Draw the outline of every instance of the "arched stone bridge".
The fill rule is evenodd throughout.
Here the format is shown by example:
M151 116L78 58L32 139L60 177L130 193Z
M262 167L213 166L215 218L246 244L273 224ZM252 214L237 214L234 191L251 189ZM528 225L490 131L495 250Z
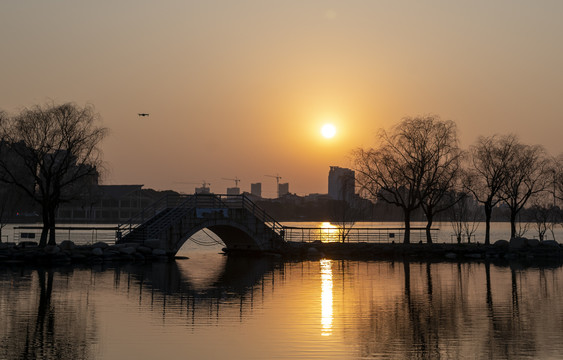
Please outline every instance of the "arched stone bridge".
M171 255L175 254L190 237L202 229L208 229L217 235L225 244L228 250L263 251L275 251L283 245L283 227L256 205L245 195L194 194L196 195L167 196L146 208L135 218L126 223L119 226L117 243L145 243L149 242Z

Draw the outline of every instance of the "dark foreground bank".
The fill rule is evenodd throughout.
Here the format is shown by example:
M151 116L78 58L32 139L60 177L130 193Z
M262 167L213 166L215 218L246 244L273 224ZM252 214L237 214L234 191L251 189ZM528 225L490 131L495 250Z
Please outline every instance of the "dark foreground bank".
M361 260L403 260L426 261L468 261L491 260L524 260L530 263L550 262L556 264L563 264L563 248L555 241L540 241L533 239L517 238L510 241L500 240L491 245L471 244L431 244L421 243L409 244L395 243L383 244L361 243L326 243L318 242L308 243L288 242L279 252L263 254L234 252L224 249L227 254L248 255L272 255L291 260L317 258ZM0 264L27 264L54 265L78 263L125 262L138 262L169 261L179 257L168 254L163 250L139 244L121 244L111 245L101 242L90 245L76 245L71 241L63 241L60 245L41 248L34 243L24 242L17 245L6 243L0 244Z
M563 262L563 248L555 241L545 241L541 242L535 239L516 238L510 241L500 240L491 245L473 244L450 244L440 243L428 244L424 243L406 244L399 243L385 244L355 243L288 243L284 256L293 257L324 257L332 259L379 260L404 260L404 259L437 261L444 260L465 260L496 259L538 261Z
M123 244L109 245L103 242L99 242L91 245L76 245L71 241L63 241L58 245L41 248L32 242L24 242L17 245L8 243L0 244L0 264L22 263L29 264L59 265L77 263L91 263L95 264L103 262L111 262L116 261L127 262L167 261L175 258L174 256L170 256L163 250L137 244Z

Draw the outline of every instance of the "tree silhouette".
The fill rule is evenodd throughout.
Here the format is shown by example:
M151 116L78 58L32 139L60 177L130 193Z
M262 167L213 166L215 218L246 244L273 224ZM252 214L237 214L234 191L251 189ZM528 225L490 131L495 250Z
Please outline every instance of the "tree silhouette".
M437 204L441 201L446 189L453 185L456 174L459 168L460 152L457 145L455 125L452 121L442 121L436 116L429 116L409 117L405 118L388 133L384 130L379 131L379 143L376 148L356 150L355 154L358 177L358 181L373 197L398 206L402 209L405 227L404 243L410 243L410 224L412 212L425 202L428 220L431 226L433 215L437 209Z
M79 107L71 103L60 105L35 106L20 112L17 116L11 117L4 115L0 124L0 133L3 145L1 149L7 152L6 156L0 156L0 181L17 186L41 206L43 225L40 242L40 246L45 246L49 235L48 245L56 245L55 235L56 213L59 204L76 198L86 185L97 180L98 169L101 164L101 154L97 146L107 133L107 128L95 126L98 117L92 106Z
M480 137L475 145L470 148L470 165L467 170L469 175L468 177L467 190L473 194L476 200L484 206L485 218L485 244L490 244L490 226L492 210L502 199L500 195L502 190L506 183L507 179L510 175L509 171L515 154L514 150L518 143L514 135L495 135L488 137Z
M516 143L512 148L513 154L507 168L508 174L500 192L500 196L506 204L510 210L511 238L516 237L516 220L518 214L526 204L531 197L545 190L552 182L550 174L552 173L551 167L545 152L541 146L532 146Z

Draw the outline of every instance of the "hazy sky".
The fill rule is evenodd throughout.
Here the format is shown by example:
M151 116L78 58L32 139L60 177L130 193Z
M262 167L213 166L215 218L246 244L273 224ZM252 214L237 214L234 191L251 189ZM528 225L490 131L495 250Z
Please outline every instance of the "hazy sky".
M244 0L186 1L99 0L95 1L31 0L2 0L0 4L0 109L13 113L26 106L51 101L94 105L111 133L102 145L108 169L104 182L108 184L140 184L157 189L174 189L190 193L205 179L214 192L222 193L235 182L221 179L239 177L242 190L249 191L251 182L263 182L264 197L275 196L275 179L263 176L279 174L296 194L326 193L329 165L351 166L351 149L374 144L376 130L389 127L403 117L431 113L456 121L464 148L474 142L477 136L514 132L526 143L544 145L554 156L563 150L563 1L504 0L470 1L310 1L304 0L252 1ZM336 137L328 141L319 134L323 122L332 122L339 128ZM138 112L150 113L149 117L137 117Z

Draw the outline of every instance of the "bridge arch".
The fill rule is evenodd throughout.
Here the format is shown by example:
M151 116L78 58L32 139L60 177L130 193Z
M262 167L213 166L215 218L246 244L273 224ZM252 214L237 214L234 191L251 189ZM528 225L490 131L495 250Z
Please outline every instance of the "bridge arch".
M210 220L201 223L191 228L179 236L174 244L170 244L172 248L178 251L190 237L202 230L207 229L216 235L225 245L228 250L262 251L270 248L271 244L260 241L261 239L252 236L252 232L244 226L238 223L230 221L225 221Z
M284 245L284 231L282 226L244 195L233 195L197 194L169 199L165 197L146 208L138 215L119 227L117 243L143 243L149 241L169 254L175 254L186 241L195 233L205 228L209 229L221 239L229 250L262 251L276 251Z

